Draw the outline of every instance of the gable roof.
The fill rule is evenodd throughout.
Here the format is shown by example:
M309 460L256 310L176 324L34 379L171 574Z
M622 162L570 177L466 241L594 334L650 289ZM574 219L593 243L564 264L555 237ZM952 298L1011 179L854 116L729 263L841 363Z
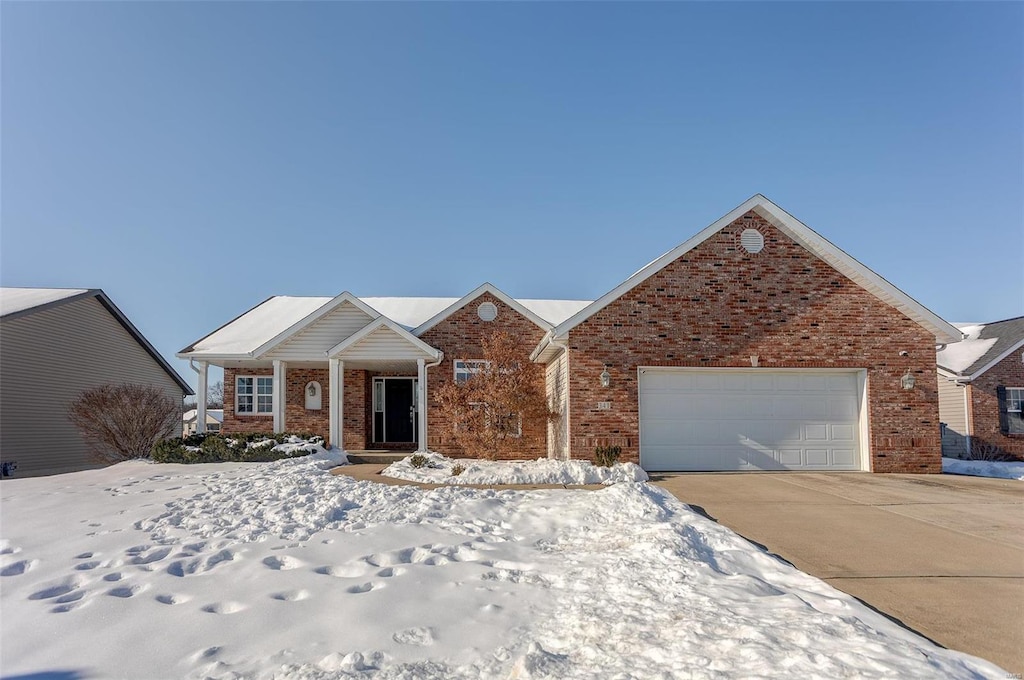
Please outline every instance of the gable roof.
M371 319L376 319L382 315L346 290L340 294L311 312L253 350L248 353L254 357L258 357L270 351L294 336L343 304L348 303L365 313Z
M415 336L399 324L381 315L375 320L369 323L361 329L325 352L326 357L334 357L357 345L373 333L383 328L390 330L417 350L435 359L441 358L442 353Z
M948 345L937 351L936 358L938 367L954 375L973 380L1016 351L1024 348L1024 316L986 324L956 324L966 336L962 341Z
M623 295L752 210L802 246L887 304L892 306L934 334L938 342L956 343L962 336L957 329L801 222L761 194L756 194L688 240L664 254L639 270L616 287L551 330L534 354L538 356L545 345L553 338L559 338Z
M193 395L194 391L101 289L6 288L0 288L0 318L8 321L58 307L80 299L95 297L100 303L173 380L178 384L186 395Z
M412 332L416 335L420 335L482 295L488 293L516 311L544 330L550 330L552 325L490 283L486 282L480 286L422 323Z
M294 328L305 328L304 320L317 319L336 307L323 308L341 297L305 297L278 296L269 298L178 352L179 358L228 359L245 359L260 355L256 352L287 332L295 333ZM371 318L384 316L409 330L415 329L465 298L443 297L351 297L372 311ZM545 328L562 321L590 303L591 301L514 299L514 303L546 322Z

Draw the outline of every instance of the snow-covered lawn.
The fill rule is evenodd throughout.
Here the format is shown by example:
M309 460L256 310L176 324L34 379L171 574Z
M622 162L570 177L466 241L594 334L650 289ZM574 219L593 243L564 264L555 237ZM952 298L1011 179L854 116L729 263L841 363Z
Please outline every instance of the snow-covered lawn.
M1000 478L1018 480L1024 480L1024 462L998 462L971 460L963 460L943 457L942 462L943 473Z
M417 482L451 484L566 484L570 485L609 484L620 482L647 481L648 477L641 467L631 463L619 463L609 468L597 466L585 460L559 461L540 458L533 461L493 461L470 459L450 459L436 453L429 453L420 457L427 462L421 467L412 466L413 455L393 464L380 473L385 476ZM453 470L457 465L464 470L457 475L453 475Z
M4 676L52 672L81 678L248 677L306 679L349 677L409 678L848 677L1006 677L1004 672L985 661L936 647L822 582L787 566L648 483L621 483L596 491L503 491L382 485L329 474L324 454L266 464L162 465L133 462L99 470L39 479L6 480L2 483L0 563L0 648Z

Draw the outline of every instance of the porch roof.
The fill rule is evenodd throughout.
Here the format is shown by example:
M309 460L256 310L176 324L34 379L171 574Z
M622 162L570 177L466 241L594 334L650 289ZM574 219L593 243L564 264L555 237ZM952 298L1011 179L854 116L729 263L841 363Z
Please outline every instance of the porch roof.
M442 352L419 339L399 324L382 315L326 352L326 357L345 361L348 366L368 368L378 368L384 365L413 363L420 359L436 361L443 356Z

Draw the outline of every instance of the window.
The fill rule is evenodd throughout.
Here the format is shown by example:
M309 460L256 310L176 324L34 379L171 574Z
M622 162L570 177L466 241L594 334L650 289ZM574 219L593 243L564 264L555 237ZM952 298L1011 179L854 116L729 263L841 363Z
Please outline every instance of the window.
M460 384L466 382L471 376L479 373L489 365L489 362L485 360L456 360L453 362L454 368L454 374L455 382Z
M236 380L236 414L251 415L273 413L273 377L238 376Z
M1024 401L1024 388L1006 388L1006 405L1008 433L1015 434L1024 434Z

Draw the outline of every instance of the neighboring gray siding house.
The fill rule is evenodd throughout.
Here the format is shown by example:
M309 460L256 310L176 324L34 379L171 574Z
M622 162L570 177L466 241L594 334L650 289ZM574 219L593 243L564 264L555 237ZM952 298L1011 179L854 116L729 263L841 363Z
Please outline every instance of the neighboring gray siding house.
M131 383L158 386L178 403L193 390L100 289L0 288L0 462L17 462L16 477L48 475L103 466L90 459L85 443L66 416L70 401L86 389L109 383Z

